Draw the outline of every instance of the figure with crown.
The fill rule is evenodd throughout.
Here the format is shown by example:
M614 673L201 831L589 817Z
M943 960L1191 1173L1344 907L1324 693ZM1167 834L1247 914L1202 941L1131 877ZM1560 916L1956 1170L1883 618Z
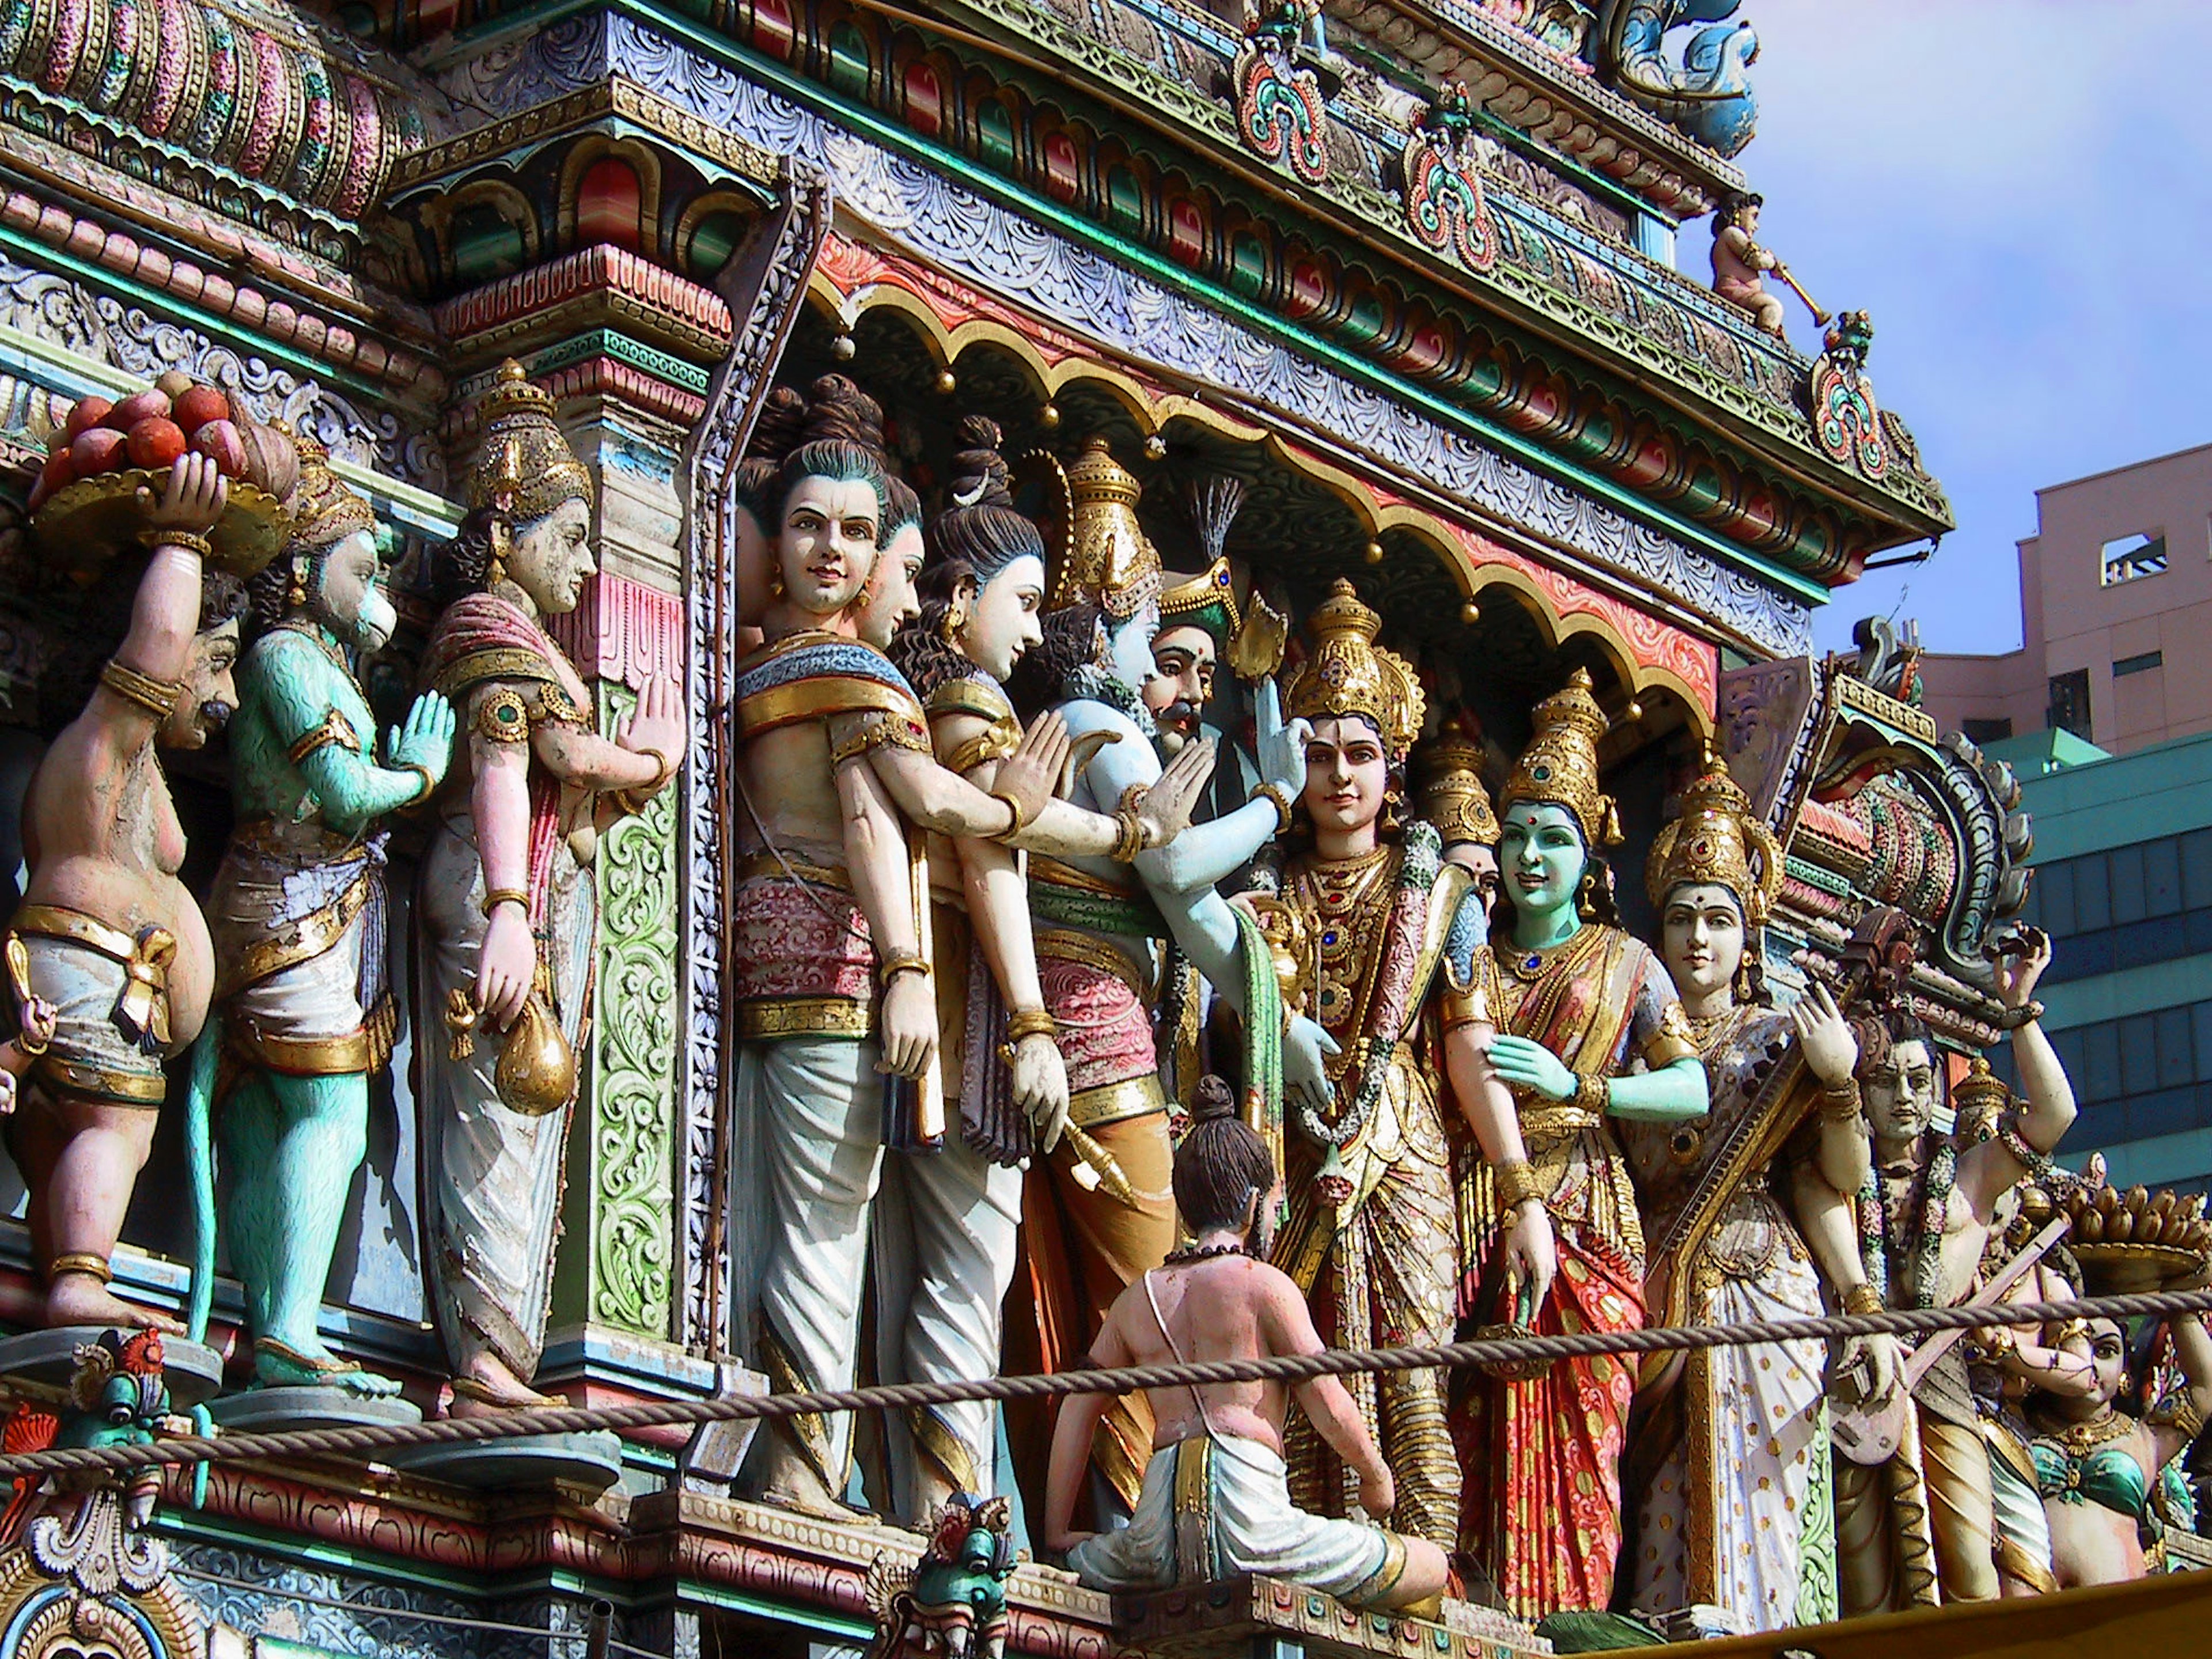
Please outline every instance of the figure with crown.
M1133 849L1133 859L1033 857L1028 884L1042 986L1069 1066L1071 1135L1031 1181L1024 1245L1027 1276L1009 1323L1008 1369L1052 1370L1079 1354L1104 1310L1175 1247L1170 1136L1152 1024L1161 975L1157 945L1173 940L1247 1028L1243 1109L1269 1135L1278 1134L1279 1074L1292 1091L1325 1098L1327 1036L1310 1019L1283 1025L1272 954L1252 918L1233 910L1213 888L1285 825L1304 775L1303 727L1285 726L1272 683L1256 696L1260 787L1237 809L1183 833L1170 848ZM1066 539L1041 640L1015 676L1016 701L1056 710L1086 749L1068 798L1099 814L1122 811L1163 780L1153 723L1139 689L1152 676L1163 577L1160 556L1137 519L1138 482L1096 437L1064 475ZM1137 1501L1152 1435L1144 1401L1115 1400L1101 1418L1094 1443L1094 1507L1126 1513ZM1048 1434L1044 1413L1012 1413L1009 1423L1022 1467L1042 1468Z
M376 525L368 502L337 477L321 446L302 439L297 505L288 547L247 587L258 635L239 667L240 708L229 727L235 829L206 906L217 957L216 1003L197 1052L192 1097L193 1155L206 1159L208 1111L219 1103L232 1198L226 1238L244 1290L259 1385L331 1387L353 1395L391 1396L398 1385L330 1354L315 1323L354 1176L366 1154L370 1078L391 1056L397 1016L387 979L383 817L428 799L447 771L455 727L450 703L436 690L425 691L383 744L347 653L374 653L391 638L398 616L381 592ZM194 1327L203 1321L214 1269L213 1214L202 1215L193 1295Z
M424 1175L427 1281L453 1373L453 1412L465 1414L549 1403L531 1386L542 1354L579 1043L589 1018L599 922L592 868L603 821L641 808L673 775L686 738L679 692L670 680L649 680L622 736L611 741L595 732L589 689L544 628L544 618L574 610L595 566L591 541L592 483L557 425L552 399L508 359L481 402L482 448L467 479L468 514L442 576L442 607L423 654L422 682L452 703L459 732L450 771L432 797L433 823L416 891L416 1038Z
M1501 893L1491 931L1504 994L1489 1060L1512 1088L1522 1153L1462 1162L1462 1313L1546 1332L1635 1329L1644 1322L1643 1232L1615 1121L1695 1119L1707 1109L1706 1075L1676 993L1657 957L1620 927L1602 848L1620 840L1614 805L1600 784L1597 744L1607 725L1585 670L1576 669L1566 688L1536 706L1534 735L1499 794ZM1603 1357L1553 1363L1538 1376L1462 1377L1454 1421L1466 1483L1462 1513L1462 1548L1518 1617L1607 1606L1620 1540L1620 1462L1634 1377L1623 1360ZM1509 1218L1532 1196L1547 1212L1558 1242L1559 1271L1547 1304L1528 1297L1502 1260L1498 1243Z
M1710 750L1648 855L1645 889L1662 924L1662 950L1709 1081L1711 1109L1703 1121L1623 1122L1620 1132L1637 1182L1647 1248L1646 1304L1657 1323L1720 1323L1819 1316L1824 1310L1820 1275L1788 1206L1791 1167L1802 1158L1818 1159L1821 1178L1854 1190L1867 1168L1867 1143L1853 1073L1858 1046L1829 988L1817 980L1785 1012L1774 1009L1765 984L1762 932L1783 880L1780 845ZM1824 1621L1835 1617L1834 1548L1824 1403L1826 1344L1816 1340L1759 1348L1719 1348L1652 1358L1639 1379L1625 1484L1635 1508L1632 1605L1649 1615L1695 1609L1709 1623L1746 1632Z
M1372 642L1382 621L1341 579L1307 623L1312 648L1285 688L1286 708L1308 731L1305 781L1295 805L1277 896L1254 901L1291 959L1292 1000L1309 1007L1334 1042L1328 1103L1293 1102L1285 1153L1290 1209L1272 1258L1305 1295L1324 1340L1334 1346L1387 1346L1450 1340L1460 1264L1449 1139L1432 1077L1443 1072L1478 1145L1503 1163L1523 1162L1510 1093L1487 1062L1496 992L1483 904L1467 871L1443 860L1437 830L1408 814L1403 769L1425 700L1409 664ZM1449 1549L1456 1546L1460 1480L1439 1371L1419 1370L1346 1378L1354 1401L1396 1476L1393 1527ZM1303 1413L1293 1413L1285 1438L1291 1492L1301 1507L1335 1516L1358 1514L1359 1477ZM1549 1220L1533 1194L1523 1194L1507 1221L1504 1259L1540 1300L1553 1272Z

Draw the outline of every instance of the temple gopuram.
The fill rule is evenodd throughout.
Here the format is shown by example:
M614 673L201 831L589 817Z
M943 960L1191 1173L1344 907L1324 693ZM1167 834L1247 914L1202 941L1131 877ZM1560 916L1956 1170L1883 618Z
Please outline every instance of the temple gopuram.
M1391 835L1427 799L1429 744L1451 740L1482 813L1568 809L1611 896L1580 910L1655 965L1676 820L1716 800L1754 941L1749 984L1796 994L1876 981L1964 1124L1986 1064L2039 1008L1995 947L2026 898L2032 837L2010 772L1922 712L1915 654L1879 626L1854 656L1813 647L1812 617L1885 552L1940 538L1952 517L1908 428L1875 399L1864 313L1772 321L1786 273L1747 232L1726 276L1677 267L1684 228L1753 222L1752 56L1734 5L1679 0L11 0L0 23L0 874L18 1026L0 1223L5 1454L214 1436L409 1430L566 1404L618 1425L442 1442L396 1438L169 1466L155 1474L23 1479L0 1534L0 1659L902 1653L1353 1656L1577 1651L1545 1591L1455 1575L1441 1603L1386 1607L1267 1573L1149 1593L1088 1589L1045 1545L1048 1422L853 1414L618 1426L636 1408L915 1378L894 1313L921 1295L824 1223L814 1289L834 1318L786 1285L778 1194L805 1159L746 1103L817 1005L753 984L784 942L829 920L863 945L854 1007L948 975L927 921L954 844L1018 847L1048 1011L971 975L966 1018L1003 1022L970 1070L1038 1034L1086 1162L1066 1194L1165 1188L1080 1077L1068 962L1135 995L1159 1069L1103 1087L1182 1130L1200 1071L1224 1073L1293 1189L1354 1181L1348 1119L1299 1162L1300 1033L1333 1018L1268 927L1289 928L1313 834L1283 720L1382 732ZM1129 760L1141 738L1084 744L1051 769L1066 799L942 788L919 817L897 769L1012 767L1038 708L1082 693L968 709L998 745L949 757L865 619L808 626L880 725L830 722L932 851L902 897L920 939L893 951L866 883L820 873L781 785L763 789L788 564L763 575L797 457L835 441L897 490L861 540L927 522L920 584L933 641L959 650L991 580L985 552L950 609L927 610L946 522L985 507L1036 526L1048 590L1024 601L1113 635L1133 608L1212 638L1188 732L1210 734L1213 765L1179 811L1071 777ZM978 1164L1019 1194L998 1285L1010 1376L1079 1364L1127 1273L1055 1326L1039 1241L1053 1187L1002 1101L1016 1148ZM1283 896L1191 927L1279 981L1208 972L1156 862L1200 828L1258 812L1253 842L1192 879L1239 890L1255 866ZM107 911L98 873L155 868L206 923ZM1451 1133L1462 1186L1512 1210L1520 1159ZM190 691L177 651L234 623L235 690ZM1373 1347L1405 1327L1315 1293L1321 1346ZM1479 1263L1440 1269L1437 1335L1472 1335ZM1100 957L1131 896L1158 901L1156 957ZM1440 1079L1461 981L1406 1012ZM1639 1036L1611 1088L1686 1076L1685 1056ZM757 1471L780 1455L851 1507L780 1501ZM875 1071L788 1092L908 1109ZM924 1140L970 1121L981 1084L914 1109ZM1616 1364L1632 1553L1639 1417ZM1653 1167L1703 1168L1697 1131L1662 1124ZM844 1375L810 1357L836 1318L860 1322ZM1724 1599L1694 1565L1646 1614ZM1603 1095L1605 1068L1573 1069L1562 1112ZM824 386L870 410L831 440Z

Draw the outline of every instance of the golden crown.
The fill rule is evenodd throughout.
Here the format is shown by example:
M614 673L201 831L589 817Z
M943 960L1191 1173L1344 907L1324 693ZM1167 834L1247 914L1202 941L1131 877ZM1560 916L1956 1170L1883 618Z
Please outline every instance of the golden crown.
M1163 628L1177 625L1200 628L1213 635L1218 649L1225 649L1242 625L1243 617L1235 592L1231 568L1226 556L1218 556L1206 570L1164 587L1158 602Z
M1058 572L1050 607L1057 609L1082 601L1096 602L1115 621L1132 617L1160 593L1164 579L1160 556L1140 526L1135 509L1142 492L1137 479L1114 459L1103 437L1094 436L1065 474L1072 520L1066 553Z
M1339 577L1333 586L1330 597L1314 611L1307 624L1314 649L1295 672L1285 693L1285 711L1289 719L1362 714L1375 724L1393 761L1402 761L1419 726L1425 699L1410 665L1396 653L1372 644L1382 619L1358 599L1351 581Z
M1761 927L1769 920L1783 880L1783 855L1779 843L1717 757L1709 748L1700 774L1682 791L1680 813L1661 829L1646 859L1646 891L1655 907L1662 907L1668 894L1686 884L1711 884L1726 887L1736 896L1748 926Z
M593 499L592 477L575 455L558 424L551 395L529 380L520 364L512 358L503 361L478 405L482 423L481 447L467 478L467 500L472 511L495 510L512 521L541 519L568 500L580 499L588 506Z
M2010 1103L2009 1091L2003 1081L1996 1076L1986 1057L1978 1054L1972 1057L1967 1074L1953 1087L1951 1100L1958 1129L1967 1139L1993 1132L1997 1120Z
M1497 806L1502 813L1523 802L1564 805L1574 812L1587 842L1593 847L1619 844L1622 837L1613 800L1601 789L1596 746L1610 724L1593 696L1591 678L1585 669L1576 668L1565 688L1537 704L1533 714L1534 734L1499 793Z
M1446 731L1422 745L1414 757L1415 791L1420 815L1437 830L1445 846L1471 842L1494 847L1500 838L1500 828L1480 774L1483 753L1476 743L1457 732Z
M371 504L347 484L331 469L328 450L317 441L301 435L295 440L301 466L289 548L301 553L331 545L361 531L374 531L375 521Z

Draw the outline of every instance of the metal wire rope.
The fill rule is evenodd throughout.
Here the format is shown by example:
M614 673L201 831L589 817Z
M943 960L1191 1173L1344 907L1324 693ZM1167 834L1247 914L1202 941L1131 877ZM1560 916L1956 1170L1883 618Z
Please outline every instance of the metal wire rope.
M470 1443L527 1436L611 1431L813 1414L1257 1381L1300 1382L1319 1376L1746 1346L1877 1334L1910 1335L1989 1326L2051 1323L2071 1319L2166 1317L2212 1312L2212 1288L2014 1304L1983 1304L1742 1322L1524 1336L1377 1350L1334 1349L1306 1355L1073 1370L1058 1373L607 1407L536 1408L418 1423L163 1439L151 1443L51 1450L0 1456L0 1480L52 1473L129 1470L213 1462L354 1455L404 1447Z

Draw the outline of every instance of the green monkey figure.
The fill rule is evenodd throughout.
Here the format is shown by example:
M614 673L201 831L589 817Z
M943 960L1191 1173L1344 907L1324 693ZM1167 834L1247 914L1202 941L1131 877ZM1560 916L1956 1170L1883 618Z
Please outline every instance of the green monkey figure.
M294 532L285 554L253 580L257 639L239 666L240 708L229 727L236 827L207 906L218 967L214 1009L195 1051L189 1118L199 1233L189 1328L204 1334L215 1270L211 1110L219 1092L230 1188L228 1240L246 1295L258 1386L324 1386L368 1399L398 1395L399 1384L330 1353L316 1324L352 1181L366 1154L370 1076L389 1060L397 1017L386 978L386 898L381 817L428 798L449 765L455 720L447 700L434 691L418 698L377 761L374 720L343 651L375 651L391 636L397 614L380 589L376 527L369 503L337 478L321 447L304 439Z

